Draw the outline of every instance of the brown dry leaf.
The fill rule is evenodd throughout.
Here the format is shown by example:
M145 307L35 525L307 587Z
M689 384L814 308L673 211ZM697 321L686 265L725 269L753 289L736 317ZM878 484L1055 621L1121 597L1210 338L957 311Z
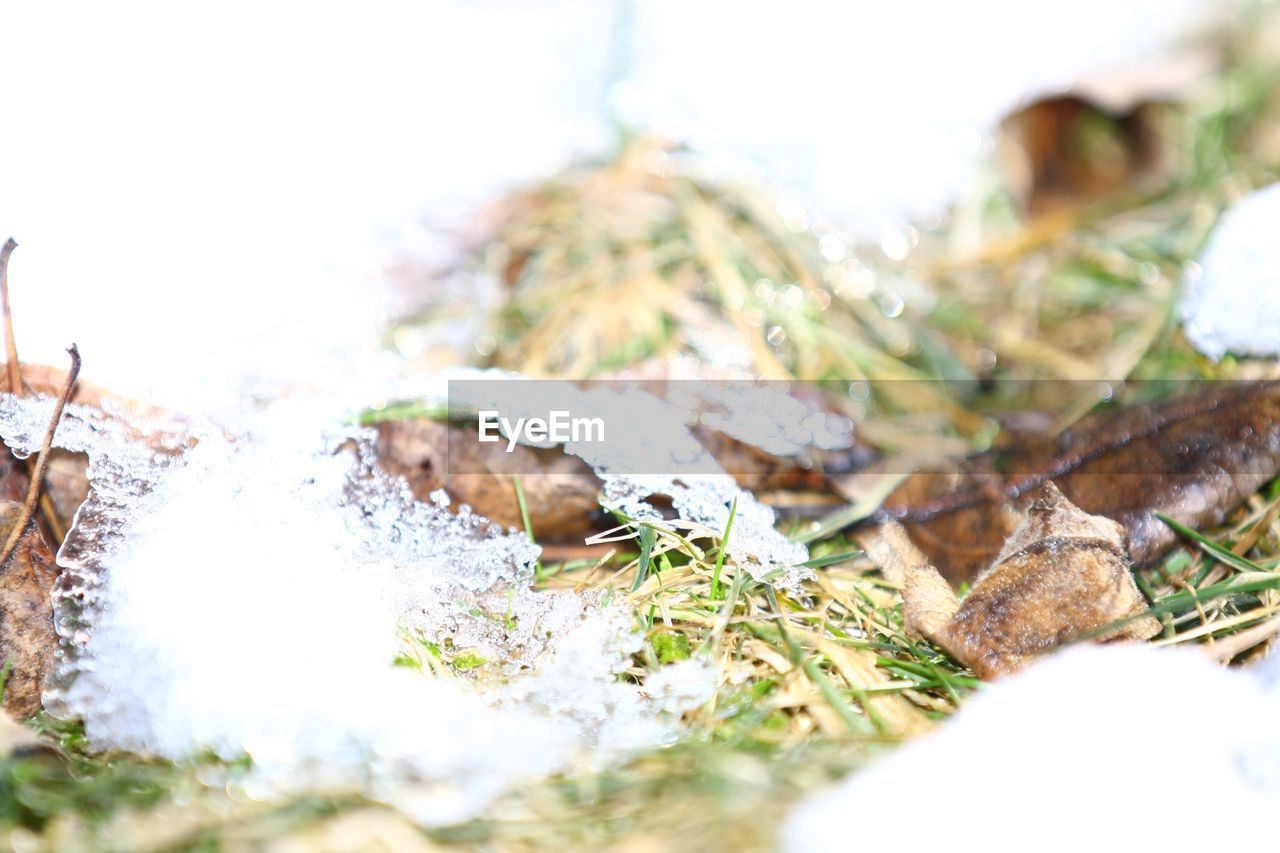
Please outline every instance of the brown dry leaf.
M62 531L70 529L75 512L88 496L90 485L87 474L88 458L85 454L71 452L58 448L53 448L50 453L49 463L44 476L44 495L47 495ZM29 483L28 465L0 447L0 501L13 501L21 503L25 498ZM57 544L54 536L52 544Z
M70 530L75 513L88 497L90 486L87 472L88 466L88 455L81 453L76 453L58 448L52 448L44 479L44 492L50 500L63 530Z
M545 450L517 444L512 453L482 453L471 431L426 419L405 419L377 425L377 455L382 466L391 473L404 476L417 498L426 501L433 490L444 488L457 504L468 504L475 512L506 526L523 527L512 475L520 475L531 525L540 540L580 539L592 531L601 483L585 463L556 449Z
M765 491L826 491L826 472L849 468L863 459L867 451L861 447L851 451L824 451L813 448L807 457L780 456L702 424L696 424L692 430L695 437L725 471L732 476L740 487L756 492Z
M979 577L970 593L960 603L940 574L926 563L908 566L902 587L904 618L910 631L932 640L986 680L1011 672L1032 658L1062 644L1094 633L1110 624L1143 613L1147 606L1130 573L1123 528L1112 520L1080 511L1050 481L1041 486L1023 521L1006 542L992 566ZM1160 631L1159 621L1144 613L1098 639L1146 639Z
M1144 103L1126 111L1112 112L1078 96L1064 95L1039 100L1005 118L1001 126L1001 151L1011 191L1022 207L1031 215L1043 215L1085 204L1159 175L1166 158L1161 140L1159 104Z
M467 504L477 513L507 526L523 526L512 475L519 475L531 524L540 541L563 542L580 539L594 531L601 512L597 502L602 483L587 464L557 448L545 449L517 444L511 453L495 453L477 444L473 427L462 427L418 417L378 423L376 453L384 470L405 477L416 497L425 501L433 490L444 488L457 504ZM740 486L753 490L825 490L825 469L849 467L868 452L865 447L830 453L815 451L811 460L777 456L710 427L698 424L693 431L696 438Z
M1005 117L1000 126L1000 153L1011 193L1028 214L1041 215L1071 208L1103 198L1119 190L1136 188L1169 178L1173 140L1166 138L1165 106L1186 98L1193 86L1213 70L1219 59L1211 49L1197 48L1079 80L1071 91L1039 99Z
M913 542L954 586L970 581L994 559L1020 519L1031 492L1050 479L1082 510L1118 521L1126 531L1128 551L1137 565L1150 564L1176 542L1176 534L1153 515L1157 510L1194 529L1214 525L1280 472L1280 381L1272 381L1224 383L1178 399L1105 413L1085 420L1061 436L1024 439L1010 451L973 456L951 473L921 472L910 477L887 500L875 519L900 521Z
M8 562L0 567L0 666L8 661L9 671L4 687L3 708L15 717L24 718L36 713L42 708L41 694L45 677L52 666L58 641L53 622L51 587L58 574L54 557L37 524L31 521ZM6 538L22 514L22 504L7 501L0 504L0 539Z

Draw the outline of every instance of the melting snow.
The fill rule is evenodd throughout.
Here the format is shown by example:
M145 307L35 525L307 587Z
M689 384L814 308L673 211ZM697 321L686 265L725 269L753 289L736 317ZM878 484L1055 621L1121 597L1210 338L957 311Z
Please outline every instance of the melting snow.
M1180 307L1187 337L1200 352L1217 360L1229 351L1241 355L1280 356L1280 244L1275 237L1275 223L1280 220L1280 184L1274 184L1246 196L1226 212L1213 233L1199 264L1188 274Z
M1238 849L1271 849L1275 830L1264 818L1280 806L1280 734L1274 722L1280 713L1280 661L1273 658L1256 671L1228 671L1192 651L1135 646L1076 646L1011 678L987 686L936 733L902 747L834 787L805 800L789 815L784 832L785 847L795 852L848 850L850 837L867 850L897 849L904 839L943 829L919 825L922 804L954 825L956 831L991 851L1126 849L1139 840L1146 849L1216 849L1226 838ZM1186 812L1189 794L1197 806Z
M228 759L248 752L254 760L253 782L266 788L358 782L431 823L463 820L512 783L583 761L598 764L673 741L678 713L708 699L715 675L698 662L669 667L644 686L618 680L640 643L629 610L568 592L530 590L537 548L524 537L466 512L414 501L404 484L375 470L362 432L335 426L334 412L314 402L282 401L249 418L233 437L211 426L196 427L194 447L179 455L174 437L161 452L131 439L117 424L81 407L70 406L57 435L57 445L89 454L93 491L58 558L65 567L54 596L63 654L45 703L56 715L82 717L92 744L181 758L208 746ZM401 646L401 625L494 662L491 675L477 679L433 677L391 665ZM21 454L38 447L52 401L26 401L0 396L0 434Z

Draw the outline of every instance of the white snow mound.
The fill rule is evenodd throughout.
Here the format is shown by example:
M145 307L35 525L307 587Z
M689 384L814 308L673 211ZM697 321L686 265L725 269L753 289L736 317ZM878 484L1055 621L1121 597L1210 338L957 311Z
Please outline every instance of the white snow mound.
M1132 646L1074 646L1011 678L988 686L938 732L905 746L802 803L790 815L783 830L786 850L806 852L848 850L852 838L862 850L898 849L905 838L930 847L954 833L969 837L987 851L1125 849L1140 841L1143 849L1213 849L1227 843L1238 849L1272 849L1276 828L1258 816L1274 814L1280 803L1280 689L1275 682L1280 670L1271 660L1258 672L1227 671L1193 651ZM946 825L921 824L923 808Z
M1280 220L1280 184L1272 184L1245 197L1226 212L1213 233L1197 267L1188 275L1179 310L1188 339L1203 354L1218 360L1228 352L1240 355L1280 356L1280 242L1276 238L1276 225Z

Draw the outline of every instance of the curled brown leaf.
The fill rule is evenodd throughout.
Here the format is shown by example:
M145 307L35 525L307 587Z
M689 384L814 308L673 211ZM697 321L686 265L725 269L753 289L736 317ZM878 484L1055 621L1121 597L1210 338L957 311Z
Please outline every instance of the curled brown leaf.
M973 580L994 558L1019 521L1033 491L1050 479L1082 510L1119 521L1127 536L1127 549L1137 565L1151 564L1175 543L1177 534L1155 516L1158 511L1194 529L1215 525L1280 472L1280 381L1221 382L1203 391L1172 400L1104 413L1084 420L1063 435L1023 438L1007 452L978 454L966 460L953 472L920 472L907 479L887 500L875 519L900 521L913 542L954 586Z
M964 600L958 603L940 574L927 564L909 566L903 584L904 617L910 630L933 641L987 680L1015 670L1032 658L1071 640L1095 634L1113 623L1129 620L1098 639L1128 638L1145 639L1160 631L1159 621L1143 613L1147 606L1131 575L1121 526L1109 519L1080 511L1050 482L1040 487L1021 524L1004 544L995 562L981 574Z

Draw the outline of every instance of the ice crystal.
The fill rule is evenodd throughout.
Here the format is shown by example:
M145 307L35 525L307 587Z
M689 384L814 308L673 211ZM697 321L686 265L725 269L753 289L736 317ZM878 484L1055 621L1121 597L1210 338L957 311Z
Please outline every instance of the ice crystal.
M225 758L252 757L252 783L266 790L353 782L433 823L462 820L514 782L587 759L598 764L672 741L678 713L705 699L713 679L671 701L670 677L658 680L657 694L618 678L640 643L629 610L568 592L539 593L530 588L538 546L467 511L414 500L404 483L377 470L364 432L341 426L326 405L315 400L274 403L233 435L205 423L182 437L125 426L85 408L70 407L57 433L57 445L89 454L92 491L58 557L64 569L55 591L55 615L64 646L45 704L57 715L81 717L92 745L180 758L209 747ZM437 679L394 665L405 628L438 646L469 650L494 663L486 678ZM20 454L38 447L51 402L0 397L0 434Z

